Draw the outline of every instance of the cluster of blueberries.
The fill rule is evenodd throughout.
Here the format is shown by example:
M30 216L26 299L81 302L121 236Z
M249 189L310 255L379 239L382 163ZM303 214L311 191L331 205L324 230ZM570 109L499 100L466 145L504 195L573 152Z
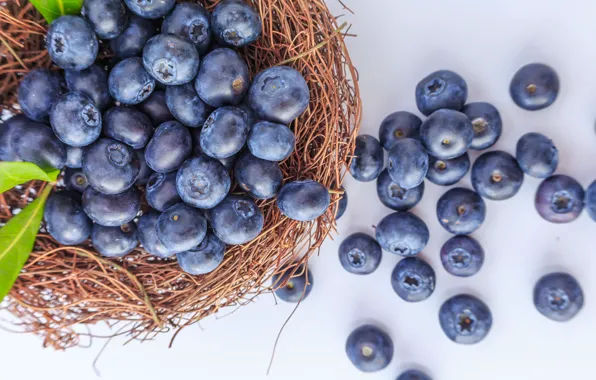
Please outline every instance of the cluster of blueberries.
M52 22L47 33L47 48L51 58L64 72L40 69L29 72L19 85L18 100L24 115L15 116L0 125L0 161L30 161L45 169L66 167L64 179L67 190L53 193L47 201L44 216L48 232L63 245L77 245L90 238L97 252L108 257L122 257L137 247L139 240L146 252L159 257L177 256L181 268L194 276L210 272L222 263L226 245L244 244L257 237L264 227L264 216L253 199L276 199L279 210L288 218L300 221L314 220L326 211L331 201L326 186L311 180L283 183L283 175L278 163L289 157L295 147L295 137L288 125L305 111L310 101L309 89L303 76L295 69L285 66L272 67L259 73L251 80L248 65L234 49L246 46L257 40L262 31L261 18L251 6L240 0L222 0L211 14L198 3L178 3L174 0L84 0L81 17L67 14ZM108 40L114 56L107 71L98 64L99 39ZM144 199L151 209L137 219Z

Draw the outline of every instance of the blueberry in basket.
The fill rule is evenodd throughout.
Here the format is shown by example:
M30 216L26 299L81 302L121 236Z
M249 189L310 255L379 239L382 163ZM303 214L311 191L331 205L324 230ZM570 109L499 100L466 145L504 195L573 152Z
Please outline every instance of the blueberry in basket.
M87 20L99 38L104 39L111 39L119 35L128 24L128 15L125 7L121 0L83 0L82 14Z
M283 185L278 194L277 201L277 205L282 214L293 220L300 221L311 221L316 219L325 213L330 204L330 195L326 187L320 183L312 180L297 181L290 182Z
M207 211L210 224L218 238L226 244L233 245L238 245L248 243L257 237L262 231L264 224L264 217L262 212L254 202L253 200L245 196L228 195L223 201L213 208Z
M97 224L108 227L116 227L131 222L137 215L141 208L141 195L137 189L133 187L119 194L110 195L101 193L92 187L87 187L82 196L82 205L86 215Z
M102 127L102 117L100 111L89 96L80 92L70 92L61 96L53 106L50 112L50 123L57 137L66 144L70 146L79 147L87 146L97 140L101 133Z
M183 124L190 128L199 128L203 126L212 111L211 107L204 103L195 90L193 82L176 86L167 86L165 93L165 99L167 106L174 117Z
M113 227L106 227L98 224L94 224L91 236L91 240L94 248L103 256L113 258L122 257L132 252L139 244L138 239L137 226L133 223L126 223L121 226Z
M142 58L145 70L159 82L166 85L179 85L187 83L194 79L199 69L199 55L193 43L187 39L176 34L161 33L153 37L144 45Z
M46 41L47 49L51 58L54 63L63 69L68 70L82 70L87 68L95 62L98 52L98 41L95 32L87 21L81 17L69 15L65 15L58 18L51 23L48 29Z
M24 114L30 119L36 121L46 121L52 107L58 100L63 92L60 73L44 69L36 69L28 72L18 86L18 102Z
M75 70L65 70L64 75L67 87L70 92L80 92L90 97L96 107L103 111L113 102L109 92L108 83L108 72L97 64L93 64L87 68L79 71Z
M155 88L155 81L151 75L144 69L142 59L138 57L131 57L123 60L114 66L109 75L108 82L109 92L114 99L126 105L132 105L140 103L149 97Z
M178 34L191 40L195 45L200 55L203 56L209 49L211 41L210 15L202 5L195 3L183 2L177 4L173 10L164 19L161 27L162 33Z
M291 129L284 125L264 121L253 124L248 135L246 144L248 149L254 156L265 160L274 161L282 161L289 157L294 150L295 142L295 136Z
M81 204L81 197L80 193L65 191L51 193L47 200L44 211L44 219L48 232L55 240L64 245L76 245L81 243L88 239L92 230L92 222L85 213Z
M217 43L226 46L237 47L235 48L246 46L254 42L260 37L262 30L261 20L259 14L243 0L223 0L215 8L211 16L211 25L213 34Z
M213 272L216 269L221 265L224 260L225 249L225 245L212 231L208 231L205 237L200 244L196 247L187 251L179 253L176 255L178 263L184 272L194 275L201 275Z

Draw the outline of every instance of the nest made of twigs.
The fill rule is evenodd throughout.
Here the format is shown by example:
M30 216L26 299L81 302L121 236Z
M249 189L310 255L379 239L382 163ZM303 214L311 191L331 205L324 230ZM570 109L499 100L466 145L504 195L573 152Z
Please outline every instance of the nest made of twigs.
M306 262L334 229L335 206L341 195L340 188L360 122L361 109L355 70L351 62L344 43L344 33L323 0L251 0L262 17L263 35L257 43L240 51L248 63L252 74L269 67L284 64L294 67L304 75L310 88L311 100L309 108L291 127L296 135L297 144L294 154L280 165L286 181L312 178L326 185L332 192L332 205L325 214L313 222L303 223L292 221L281 215L273 200L258 202L267 222L261 235L246 245L229 247L222 265L215 272L200 276L191 276L184 273L174 259L161 259L148 255L140 248L122 259L108 260L97 255L89 244L76 247L62 247L48 235L41 232L28 262L2 307L14 315L23 331L36 333L44 337L44 345L62 349L77 345L81 337L75 326L103 321L124 326L117 332L130 334L131 338L147 339L161 332L181 329L225 307L245 304L258 294L270 290L269 279L285 265ZM0 6L0 102L3 108L14 108L18 83L26 72L37 67L52 67L44 42L47 24L36 10L25 0L14 0ZM30 183L0 196L0 221L4 222L11 217L15 209L24 207L40 191L41 183ZM218 0L198 1L211 10Z

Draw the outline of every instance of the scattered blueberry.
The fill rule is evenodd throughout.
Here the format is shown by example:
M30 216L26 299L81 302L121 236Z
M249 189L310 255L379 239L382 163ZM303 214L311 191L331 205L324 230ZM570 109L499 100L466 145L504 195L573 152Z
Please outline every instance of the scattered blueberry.
M190 250L177 254L178 263L183 271L192 275L202 275L212 272L222 264L225 252L225 245L212 231L208 231L202 242L196 247Z
M348 194L346 190L342 187L342 191L344 191L344 192L341 196L340 200L338 201L336 210L335 215L335 220L339 220L344 214L347 208L348 204Z
M249 197L230 195L215 207L208 211L210 224L218 238L225 243L231 245L238 245L248 243L257 237L263 229L264 223L264 218L262 212L254 202Z
M113 258L125 256L134 250L138 244L138 237L137 228L134 223L129 223L116 227L107 227L96 224L93 227L91 238L93 246L102 256Z
M165 101L170 111L175 118L187 127L196 128L202 127L211 112L211 108L198 96L192 83L187 83L187 84L176 86L167 86L165 94L166 94Z
M104 194L91 187L87 187L82 196L82 205L85 212L95 223L108 227L117 227L132 221L137 215L141 208L141 202L140 193L133 187L122 193L112 195Z
M424 221L415 215L409 212L397 212L386 216L380 221L376 227L376 239L384 250L402 256L413 256L419 253L427 245L429 238L429 230Z
M86 190L89 185L86 177L82 170L83 169L77 169L67 168L65 171L64 177L63 179L66 189L82 193Z
M418 108L423 114L427 116L440 109L449 109L458 111L462 109L467 99L468 91L466 82L462 77L451 71L445 70L441 70L430 74L419 82L416 88L416 101Z
M456 184L463 178L470 168L470 159L468 153L463 153L465 154L452 159L438 159L432 156L429 156L429 168L426 177L428 180L437 185L444 186L450 186Z
M143 247L149 254L163 258L167 258L172 256L176 253L170 251L161 243L157 237L157 233L156 229L157 223L160 213L154 210L150 210L150 211L142 215L137 222L139 240Z
M213 11L211 18L211 24L214 37L218 43L225 46L238 47L246 46L256 41L261 34L262 30L261 20L259 15L252 7L242 0L222 0Z
M384 169L381 173L377 180L377 195L381 202L387 207L397 211L406 211L417 205L423 197L425 186L423 181L416 187L409 189L404 189L394 182L392 180L387 169Z
M210 16L203 6L197 3L183 2L177 4L172 12L164 18L162 25L162 32L176 34L180 35L189 39L194 43L201 57L208 51L211 41L211 29L209 20Z
M66 15L56 19L50 24L47 35L46 44L49 54L54 63L65 70L82 70L87 68L95 62L98 52L98 41L94 31L86 20L78 16Z
M253 125L248 135L247 142L247 147L253 155L259 158L271 161L282 161L289 157L294 150L295 142L295 137L293 132L285 125L262 121Z
M192 138L187 128L177 121L169 121L160 125L155 131L154 135L147 145L145 151L145 156L147 164L151 169L157 172L166 173L178 169L185 160L191 155L192 149Z
M195 87L196 91L203 101L213 107L221 107L225 105L237 105L241 103L249 88L250 82L248 66L242 57L233 50L225 48L220 48L212 51L202 59L195 83Z
M86 69L80 71L72 70L65 70L65 80L69 91L74 92L80 92L90 97L97 108L101 110L107 108L112 101L108 87L108 74L105 69L96 64L94 64Z
M71 146L78 147L86 146L94 142L98 138L101 133L102 127L102 121L101 112L94 104L90 97L80 92L70 92L61 96L51 109L50 116L50 122L57 137L66 144Z
M351 161L349 170L354 179L363 182L369 182L377 179L383 169L384 163L384 154L382 146L377 139L369 135L361 135L356 138L354 155Z
M403 188L410 189L417 187L422 183L427 173L429 165L429 157L425 149L419 141L411 138L406 138L395 142L388 154L388 172L393 181Z
M147 183L145 195L148 204L153 208L161 212L162 212L176 204L180 203L181 199L176 189L176 180L177 172L171 172L169 173L153 173Z
M293 266L285 267L273 276L272 281L272 287L278 287L275 291L275 295L283 301L291 303L297 303L307 298L311 291L314 281L311 271L302 264L296 268ZM285 284L282 288L278 286Z
M138 177L140 168L140 164L134 151L126 145L118 141L106 138L101 138L85 149L83 154L82 167L89 184L97 190L105 194L119 194L130 188L134 184Z
M389 151L396 142L406 138L419 139L419 130L422 123L421 119L417 116L411 113L402 111L389 114L382 122L379 131L379 139L381 144L385 150Z
M591 218L595 221L596 221L596 181L593 181L587 189L585 193L585 204L586 210Z
M105 111L103 122L103 131L106 136L122 142L128 145L134 149L141 149L145 147L153 135L153 125L147 116L143 113L133 108L126 106L117 106Z
M440 223L448 232L457 235L463 235L472 233L482 225L486 215L486 207L482 198L474 191L460 187L451 189L441 196L437 204L437 216Z
M246 113L237 107L227 106L215 110L208 118L203 127L200 138L200 145L204 153L214 158L226 158L234 155L240 151L245 144L250 126L247 124Z
M112 97L123 104L131 105L140 103L149 97L155 88L155 81L143 67L141 58L135 57L130 57L116 64L109 74L108 81L109 90Z
M565 273L552 273L544 276L536 283L533 296L535 306L541 314L550 319L559 322L565 322L571 320L582 309L584 302L583 292L579 284L575 278L569 274Z
M21 161L11 143L13 138L13 134L17 133L17 134L31 122L25 115L16 115L0 124L0 161L15 162Z
M374 372L382 370L389 365L393 357L394 351L393 342L390 336L385 332L379 328L373 325L362 325L353 331L349 336L346 343L346 352L349 359L356 368L363 372Z
M220 203L226 196L231 187L231 179L229 173L219 161L203 155L201 156L192 158L185 161L178 171L176 182L176 186L178 193L184 202L194 207L205 209L211 209Z
M550 67L546 65L538 63L533 63L522 67L514 76L510 85L510 94L514 102L521 108L530 111L540 110L548 107L555 102L559 92L560 85L557 73Z
M350 273L362 275L370 274L376 270L380 264L382 256L382 250L380 246L374 238L364 233L354 233L343 240L339 248L339 259L343 268Z
M164 91L154 91L149 97L137 106L145 115L147 115L156 127L163 123L174 119L174 117L170 111L166 103Z
M489 332L492 326L492 315L487 305L477 298L467 294L461 294L453 297L444 302L441 307L439 313L439 320L442 329L449 339L456 343L468 345L477 343L484 339Z
M325 213L330 203L330 196L327 188L320 183L312 180L288 182L282 187L278 194L277 201L277 205L282 214L291 219L299 221L310 221L314 220Z
M158 81L167 85L178 85L187 83L194 79L197 74L199 67L199 55L193 43L185 38L175 34L159 34L149 39L143 50L143 64L146 71L150 74Z
M82 162L83 148L79 147L66 146L67 152L67 158L65 164L66 167L71 168L81 168L82 166Z
M418 370L408 370L399 375L397 379L398 380L432 380L430 377L423 372Z
M502 121L499 111L492 105L485 102L474 102L466 105L462 111L468 118L471 121L474 133L474 137L469 149L480 150L487 149L495 144L500 137L502 130Z
M283 179L283 174L277 163L260 159L247 152L241 155L236 162L234 168L234 177L240 187L250 195L257 199L269 199L275 197L281 187Z
M44 219L48 231L53 238L61 244L67 246L80 244L89 238L92 228L92 223L83 210L80 200L80 194L75 192L63 191L52 193L48 198L44 210Z
M484 261L484 251L480 244L474 239L466 235L460 235L450 238L442 247L440 253L441 261L446 271L454 276L467 277L474 275L480 270Z
M524 175L515 158L508 153L503 151L491 151L483 154L477 158L472 167L471 174L471 182L476 192L483 197L492 200L504 200L513 197L519 190L523 182Z
M66 147L55 135L50 127L44 124L28 121L18 133L12 133L11 147L18 157L24 161L31 162L46 170L51 169L61 169L65 164L67 157L67 152Z
M539 133L528 133L519 138L516 148L516 156L518 164L525 173L531 176L539 178L546 178L553 175L558 165L558 151L553 142L545 136Z
M435 273L431 266L423 260L417 257L408 257L401 260L394 269L391 275L391 284L394 290L399 297L408 302L419 302L428 299L434 291L436 282Z
M442 109L435 112L424 121L420 129L421 142L427 150L430 155L440 159L451 159L459 156L465 153L472 143L474 138L474 131L471 123L467 116L460 112L446 109Z
M176 3L176 0L124 0L125 4L132 12L141 17L148 19L157 19L162 17L168 14L174 7Z
M565 175L554 175L544 180L538 187L535 198L535 205L537 210L541 217L550 222L555 223L567 223L576 219L582 212L584 205L584 191L581 185L574 179Z
M207 222L202 211L182 203L172 206L162 213L158 219L156 229L158 239L165 245L168 250L177 253L183 252L197 247L205 238L207 230Z
M93 29L100 39L111 39L117 36L124 30L128 23L128 16L124 5L121 0L84 0L81 12L83 16L87 19Z
M62 93L61 82L61 78L59 74L45 69L36 69L27 73L19 85L18 92L18 102L24 114L29 118L36 121L44 121L48 118L51 108L58 100Z
M142 55L143 48L148 40L157 33L157 29L151 20L132 14L129 18L128 26L117 36L109 41L110 48L118 59L123 59Z

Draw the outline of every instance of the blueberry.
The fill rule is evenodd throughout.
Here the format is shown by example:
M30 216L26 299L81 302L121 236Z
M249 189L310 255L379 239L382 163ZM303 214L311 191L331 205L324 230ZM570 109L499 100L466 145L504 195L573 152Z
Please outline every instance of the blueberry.
M128 20L126 9L121 0L83 0L82 14L88 21L100 39L111 39L119 35L127 26Z
M281 187L283 179L283 173L276 162L268 161L258 158L249 153L244 153L236 162L234 168L234 177L240 187L250 195L257 199L269 199L275 197Z
M217 43L225 46L240 47L246 46L256 41L261 34L262 30L261 19L258 13L252 7L242 0L222 0L213 11L211 18L211 25L214 37Z
M67 157L67 153L66 146L56 137L51 128L44 124L29 121L22 127L18 133L12 133L11 148L22 160L33 163L45 170L54 169L61 169L65 164Z
M21 161L16 152L13 148L11 142L15 133L19 134L23 128L26 128L27 124L31 122L25 115L16 115L0 124L0 161L15 162Z
M102 127L102 121L101 112L94 104L90 97L80 92L71 92L62 95L54 105L50 113L50 122L57 137L66 144L71 146L78 147L86 146L94 142L98 138L101 133Z
M480 150L487 149L495 144L500 137L502 130L502 122L501 117L497 109L491 104L484 102L474 102L466 105L462 111L468 118L471 121L474 133L474 137L469 149Z
M166 103L164 91L154 91L149 97L137 106L140 110L144 112L149 118L153 123L153 125L158 126L163 123L174 119L174 117L170 111Z
M448 232L457 235L463 235L472 233L482 225L486 215L486 207L482 198L474 191L460 187L451 189L442 195L438 201L437 206L437 216L440 223Z
M141 202L140 193L133 187L122 193L112 195L104 194L91 187L87 187L82 196L82 202L83 208L88 217L92 219L95 223L108 227L114 227L122 225L132 221L136 216L140 210L141 206Z
M195 45L198 51L201 56L208 51L211 41L211 29L209 19L210 15L201 4L187 2L177 4L172 12L166 16L162 24L162 32L167 33L178 34L191 40Z
M205 237L207 230L207 222L202 212L194 208L183 203L179 203L172 206L162 213L158 219L156 229L158 238L166 247L169 250L176 253L187 251L196 247L200 244Z
M442 247L440 253L441 261L446 271L454 276L467 277L474 275L480 270L484 261L484 251L479 243L474 239L465 235L460 235L450 238Z
M464 152L464 154L455 158L442 160L429 155L429 168L426 177L428 180L437 185L444 186L449 186L457 183L463 178L470 168L470 159L468 154Z
M346 343L346 352L349 359L356 368L363 372L374 372L382 370L389 365L393 357L394 349L392 340L388 334L379 328L373 325L362 325L354 330L349 336Z
M342 266L345 270L353 274L364 275L372 273L379 267L382 256L382 250L380 246L374 238L364 233L354 233L343 240L339 248L339 259Z
M187 83L187 84L176 86L167 86L165 94L166 94L165 100L170 111L175 118L187 127L196 128L202 127L211 112L211 108L203 102L196 92L193 83Z
M135 149L141 149L145 147L153 135L153 125L147 116L143 113L133 108L125 106L118 106L108 109L104 115L103 123L104 127L103 131L106 136L124 143Z
M192 149L192 138L187 128L177 121L169 121L160 125L155 131L154 135L147 145L145 151L145 157L148 165L153 171L165 173L178 169L184 161L191 155Z
M487 305L477 298L467 294L461 294L453 297L444 302L441 307L439 313L439 320L442 329L449 339L456 343L469 345L477 343L484 339L491 329L492 323L492 315Z
M233 50L225 48L220 48L212 51L202 59L195 83L195 87L196 91L203 101L213 107L221 107L225 105L237 105L241 103L249 88L250 82L248 66L242 57Z
M90 97L93 102L98 109L102 110L108 107L112 101L108 87L108 74L105 69L96 64L94 64L86 69L80 71L72 70L65 70L65 79L69 91L74 92L80 92Z
M163 258L172 257L175 253L170 251L158 240L156 228L158 219L161 214L153 209L140 217L137 224L138 228L138 234L139 240L143 247L149 254Z
M82 170L83 169L78 169L66 168L63 180L66 188L69 190L76 191L82 193L87 189L89 185L86 177Z
M136 57L132 57L123 60L114 66L109 75L108 82L110 94L113 98L122 103L130 105L134 104L138 104L148 98L155 88L155 81L143 67L141 58Z
M429 230L424 221L415 215L409 212L397 212L384 217L378 224L376 228L376 239L384 250L398 255L407 257L417 255L427 245L429 238Z
M576 219L582 212L584 205L584 191L581 185L574 179L565 175L553 175L542 182L538 187L535 198L535 205L537 210L541 217L550 222L555 223L568 223Z
M151 176L154 172L150 169L146 163L145 157L144 150L135 150L135 153L140 164L140 168L138 178L134 185L140 186L144 186L149 180Z
M420 81L416 88L416 101L418 108L423 114L427 116L440 109L449 109L458 111L462 109L467 99L468 91L466 82L462 77L452 71L444 70L440 70L429 75Z
M344 214L347 208L348 204L348 194L346 190L342 187L343 194L341 196L340 200L338 201L336 210L335 215L335 219L336 221L340 219Z
M157 33L157 29L151 20L146 19L133 14L129 18L128 26L117 36L110 40L110 48L114 54L118 59L123 59L131 57L140 56L142 53L143 48L148 40Z
M291 219L299 221L311 221L316 219L325 213L330 203L330 196L327 188L320 183L312 180L288 182L282 187L278 194L277 205L282 214Z
M45 121L49 115L51 108L58 100L62 92L60 75L56 72L54 72L44 69L36 69L29 72L23 79L19 85L18 92L18 102L24 114L29 118L36 121Z
M369 135L361 135L356 138L354 156L351 161L349 169L352 176L355 179L362 182L369 182L377 179L383 169L384 163L384 154L382 146L377 139Z
M98 52L98 42L94 31L86 20L77 16L65 15L56 19L50 24L47 35L46 44L49 54L54 63L65 70L82 70L87 68L95 62Z
M557 73L550 67L546 65L538 63L533 63L522 67L514 76L510 85L510 94L514 102L521 108L530 111L540 110L548 107L555 102L559 92L560 85Z
M299 72L292 68L287 66L277 66L265 70L259 73L254 79L249 91L249 104L258 119L284 124L288 124L298 117L307 109L310 99L309 88L304 78Z
M140 164L134 151L126 145L118 141L106 138L101 138L94 143L86 148L83 154L82 167L90 185L99 191L105 194L119 194L130 188L134 184L138 177L140 168Z
M219 159L217 160L230 172L233 170L236 163L240 155L240 153L238 154L227 158Z
M93 246L102 256L113 258L118 257L122 257L132 252L138 246L138 237L137 228L134 223L128 223L117 227L107 227L96 224L93 227L91 238Z
M209 220L214 231L221 241L230 245L238 245L248 243L257 237L263 229L264 223L264 218L262 212L250 198L243 196L238 196L230 195L215 207L209 211Z
M246 113L237 107L227 106L215 110L208 118L203 127L200 138L200 144L204 153L214 158L226 158L234 155L240 151L245 144L249 130L249 125L247 124Z
M275 295L283 301L291 303L297 303L307 298L311 291L314 281L311 271L302 264L297 267L293 266L288 266L284 267L277 273L272 276L272 287L277 288L275 291Z
M408 370L399 375L397 379L398 380L432 380L430 377L423 372L418 370Z
M185 161L178 171L176 182L176 186L178 193L184 202L194 207L205 209L211 209L220 203L227 195L231 187L231 179L229 173L219 161L203 155Z
M44 220L48 231L51 236L62 245L77 245L88 239L91 233L92 225L91 221L84 212L80 200L80 194L73 192L64 191L52 193L48 198L44 210Z
M176 0L124 0L125 4L132 12L141 17L149 19L157 19L162 17L168 14L174 7L176 3Z
M409 189L405 189L401 187L392 180L387 169L384 169L381 173L377 180L377 194L380 201L387 207L397 211L406 211L417 205L423 197L425 186L423 181L416 187Z
M546 317L554 321L561 322L572 320L582 308L584 303L583 291L575 278L569 274L565 273L551 273L544 276L536 283L533 294L534 304L539 312Z
M247 142L247 146L251 153L255 156L262 159L272 161L282 161L289 157L294 150L295 142L295 137L293 132L285 125L262 121L253 125L248 135Z
M419 302L425 300L430 297L434 290L436 281L435 273L431 266L422 259L415 257L408 257L401 260L394 269L391 275L391 284L396 294L405 301L410 302Z
M596 221L596 181L593 181L587 189L585 193L585 204L586 210L591 218L595 221Z
M558 165L559 158L558 155L558 150L550 139L539 133L527 133L521 137L518 141L516 149L516 155L517 161L522 170L528 175L539 178L546 178L553 175Z
M379 131L379 138L382 145L385 150L389 151L396 142L406 138L419 139L419 130L422 123L421 119L417 116L411 113L402 111L389 114L382 122Z
M147 183L145 196L148 204L155 209L162 212L174 205L181 202L181 199L178 194L176 188L176 180L177 172L171 172L169 173L153 173Z
M256 117L254 111L250 106L247 101L246 99L244 102L237 106L239 108L243 110L247 115L247 124L252 128L256 123Z
M410 189L417 187L422 183L427 173L429 165L429 156L420 142L410 138L406 138L398 141L393 145L388 155L388 172L393 181L403 188Z
M195 47L192 42L176 34L159 34L149 39L143 50L143 63L145 70L153 76L158 81L167 85L178 85L187 83L194 79L197 74L199 67L199 55Z
M81 168L82 166L82 162L83 148L79 147L66 146L67 152L67 158L65 164L66 167L71 168Z
M471 182L476 192L485 198L493 200L504 200L513 197L519 190L523 182L524 175L515 158L508 153L503 151L491 151L483 154L477 158L472 167L471 174Z
M461 112L446 109L442 109L435 112L424 121L420 129L421 141L429 154L437 158L444 159L451 159L464 154L471 145L474 137L474 131L470 120Z
M177 254L178 263L183 271L192 275L200 275L212 272L222 264L225 252L225 245L213 232L208 231L202 242L196 247L190 250Z

